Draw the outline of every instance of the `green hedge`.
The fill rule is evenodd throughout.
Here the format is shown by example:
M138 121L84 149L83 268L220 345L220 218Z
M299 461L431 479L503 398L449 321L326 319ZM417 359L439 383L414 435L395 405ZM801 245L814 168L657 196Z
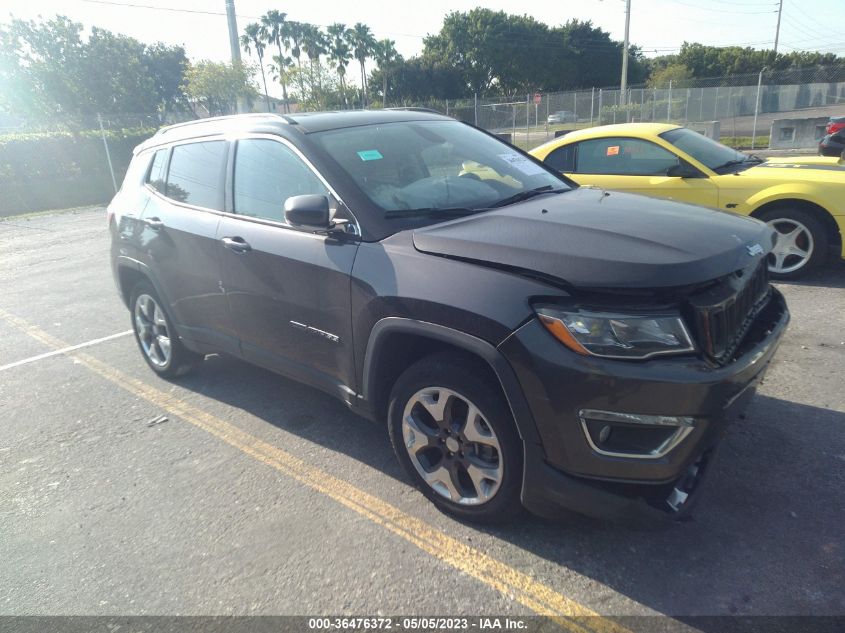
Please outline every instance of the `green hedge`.
M21 134L0 136L0 216L29 212L107 202L114 194L102 137L99 129L72 133L49 133ZM154 129L137 128L105 132L118 185L122 179L132 155L133 148L154 133Z

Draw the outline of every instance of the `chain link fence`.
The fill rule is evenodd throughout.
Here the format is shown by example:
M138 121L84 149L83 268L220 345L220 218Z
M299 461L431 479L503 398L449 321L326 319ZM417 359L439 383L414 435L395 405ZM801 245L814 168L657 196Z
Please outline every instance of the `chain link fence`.
M598 88L553 93L407 103L402 105L433 109L501 135L515 144L529 148L551 139L557 133L598 125L632 122L668 122L698 127L718 120L721 137L740 147L767 145L772 121L778 118L823 118L845 114L845 67L796 70L682 81L658 87L632 86L623 93L617 88ZM787 83L803 79L805 83Z
M818 124L831 116L845 116L845 66L762 73L679 82L656 87L632 86L623 95L618 88L596 88L563 92L390 104L434 109L492 132L527 150L568 131L599 125L628 122L672 122L698 129L719 130L721 140L740 148L768 147L772 122L778 119L818 119L814 128L817 136L825 127ZM0 185L5 195L0 201L0 215L106 201L120 185L134 146L163 126L195 118L189 113L152 114L123 113L119 114L96 114L70 119L59 114L49 118L32 118L0 114Z

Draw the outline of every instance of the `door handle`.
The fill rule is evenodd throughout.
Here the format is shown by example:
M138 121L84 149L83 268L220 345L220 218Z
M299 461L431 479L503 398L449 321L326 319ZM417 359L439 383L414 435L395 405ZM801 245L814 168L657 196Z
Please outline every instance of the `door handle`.
M165 226L163 221L157 217L150 217L152 218L145 219L144 222L150 229L157 231L161 230Z
M224 247L238 253L245 253L251 251L251 246L242 238L238 236L233 237L223 237L221 241Z

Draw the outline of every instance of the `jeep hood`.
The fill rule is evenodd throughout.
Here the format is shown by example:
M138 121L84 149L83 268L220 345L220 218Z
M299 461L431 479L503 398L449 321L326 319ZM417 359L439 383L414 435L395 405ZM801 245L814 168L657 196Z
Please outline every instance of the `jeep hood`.
M728 274L764 257L774 244L775 232L758 220L719 211L631 194L613 193L591 188L580 188L566 193L544 196L522 203L413 231L413 243L422 252L551 277L571 286L589 288L667 288L705 282Z

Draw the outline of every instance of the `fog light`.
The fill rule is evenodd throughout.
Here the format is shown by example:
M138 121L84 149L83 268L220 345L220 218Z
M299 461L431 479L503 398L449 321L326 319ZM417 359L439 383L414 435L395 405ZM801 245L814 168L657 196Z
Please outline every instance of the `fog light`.
M694 419L690 417L676 416L642 415L586 409L579 412L582 428L591 448L602 455L646 459L656 459L664 456L681 443L686 436L694 430Z

